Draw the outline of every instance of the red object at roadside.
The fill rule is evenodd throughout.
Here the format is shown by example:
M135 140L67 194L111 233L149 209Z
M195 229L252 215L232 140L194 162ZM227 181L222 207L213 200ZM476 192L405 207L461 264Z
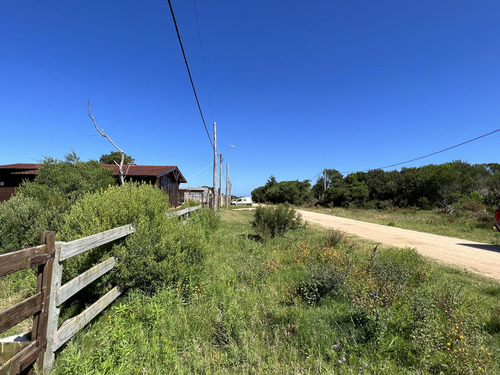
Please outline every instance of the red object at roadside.
M498 221L500 218L500 209L497 209L495 212L495 222L499 222Z

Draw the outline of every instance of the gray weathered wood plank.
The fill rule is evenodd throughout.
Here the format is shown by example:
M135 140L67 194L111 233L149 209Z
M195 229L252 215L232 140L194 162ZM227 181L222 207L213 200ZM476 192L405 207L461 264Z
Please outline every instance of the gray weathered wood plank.
M167 215L169 217L183 216L184 215L202 208L201 204L200 206L190 207L177 211L172 212L168 212Z
M129 224L90 236L66 243L62 244L61 257L61 261L65 260L79 254L128 235L134 232L134 227Z
M116 263L116 258L111 257L88 270L70 281L61 287L57 294L56 301L56 305L59 306L69 298L106 273L113 269Z
M7 309L0 312L0 333L2 333L8 329L28 318L32 316L37 312L41 310L42 300L42 293L40 292Z
M43 368L48 374L51 370L55 359L55 352L54 345L58 327L58 321L60 313L60 309L56 305L56 299L57 293L62 283L62 262L60 262L60 255L63 242L55 242L55 251L52 275L52 284L49 299L47 329L46 333L47 343L47 348L44 355Z
M79 331L83 327L88 323L118 297L119 297L122 292L119 287L115 287L105 295L79 315L64 322L57 332L54 344L54 351L59 348Z

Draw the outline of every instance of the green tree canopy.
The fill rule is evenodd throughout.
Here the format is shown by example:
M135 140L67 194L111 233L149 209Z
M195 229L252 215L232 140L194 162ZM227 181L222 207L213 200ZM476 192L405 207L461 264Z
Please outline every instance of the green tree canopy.
M119 164L121 161L121 153L118 151L113 151L107 154L104 154L100 157L99 162L101 164L115 164L115 162ZM131 164L135 163L135 159L128 155L125 155L124 160L124 164Z

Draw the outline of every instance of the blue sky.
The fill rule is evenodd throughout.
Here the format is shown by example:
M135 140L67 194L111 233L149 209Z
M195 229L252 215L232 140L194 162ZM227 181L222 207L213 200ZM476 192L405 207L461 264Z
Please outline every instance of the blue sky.
M398 0L262 1L234 1L171 0L209 131L216 120L219 152L236 145L225 153L235 195L247 195L273 175L280 180L311 179L326 167L345 172L372 169L408 160L454 145L500 128L500 1L402 1ZM194 98L166 0L46 1L1 1L0 7L0 164L40 161L45 156L60 158L73 150L85 161L113 150L104 138L98 136L86 112L89 99L96 122L123 150L134 157L139 165L178 165L191 186L212 185L211 164L213 153ZM471 163L498 162L500 132L461 147L404 166L408 167L462 160Z

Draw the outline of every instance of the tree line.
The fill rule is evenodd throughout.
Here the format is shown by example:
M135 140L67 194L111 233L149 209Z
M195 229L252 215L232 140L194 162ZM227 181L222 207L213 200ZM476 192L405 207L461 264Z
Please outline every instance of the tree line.
M424 209L449 207L454 204L466 201L473 201L481 204L492 205L500 205L500 164L495 163L483 164L471 164L461 161L454 161L448 163L418 167L404 168L400 170L386 171L379 169L362 172L351 173L345 176L335 169L325 169L323 174L313 186L309 180L299 181L284 181L278 182L272 175L265 184L253 190L251 194L254 202L261 203L267 202L276 204L285 203L300 205L311 203L327 206L369 208L377 208L382 209L392 207L406 208L413 207Z

